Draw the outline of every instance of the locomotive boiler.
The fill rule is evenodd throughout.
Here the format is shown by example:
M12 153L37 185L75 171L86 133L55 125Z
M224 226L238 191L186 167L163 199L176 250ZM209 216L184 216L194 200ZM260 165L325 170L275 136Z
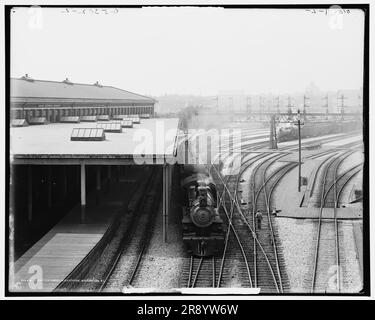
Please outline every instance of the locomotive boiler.
M207 256L211 256L222 252L224 243L223 222L219 214L217 206L217 195L216 186L206 167L202 166L185 165L182 172L182 178L181 183L183 191L183 216L182 220L183 232L183 241L189 253L193 255L202 257Z

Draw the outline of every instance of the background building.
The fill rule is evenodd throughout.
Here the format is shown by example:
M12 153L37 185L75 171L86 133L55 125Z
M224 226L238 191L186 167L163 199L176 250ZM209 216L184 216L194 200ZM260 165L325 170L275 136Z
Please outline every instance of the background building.
M57 122L64 116L114 115L121 114L145 114L154 115L154 106L157 101L155 99L137 94L110 86L104 86L97 82L94 84L88 84L74 83L67 79L60 81L34 80L26 74L26 75L20 78L11 78L10 87L10 107L12 119L24 119L28 120L33 117L45 117L48 122Z

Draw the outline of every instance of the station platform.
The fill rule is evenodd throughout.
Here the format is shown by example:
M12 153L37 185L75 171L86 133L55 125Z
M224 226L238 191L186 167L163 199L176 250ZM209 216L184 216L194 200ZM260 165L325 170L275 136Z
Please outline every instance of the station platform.
M135 179L127 179L111 184L106 191L101 194L99 205L96 205L96 199L94 194L88 194L88 205L86 208L86 217L84 223L81 223L81 218L80 205L75 207L58 223L33 246L14 263L10 263L9 278L9 292L52 292L71 272L100 240L110 225L113 218L120 210L124 210L135 187Z
M320 208L295 208L293 209L288 209L288 211L282 211L277 213L276 216L279 217L297 218L304 219L318 219L320 215ZM357 207L336 208L336 215L337 219L362 219L362 208L355 206ZM334 219L334 208L324 208L322 215L322 219Z
M276 215L278 217L284 217L306 219L314 219L319 217L320 213L320 208L308 207L302 207L301 204L305 203L304 198L306 191L311 186L301 186L301 192L298 192L298 166L289 172L279 183L274 192L273 201L273 207L278 211ZM336 211L338 219L362 219L363 214L362 205L352 205L344 208L337 208ZM310 178L313 175L316 168L320 161L314 160L306 160L301 167L301 176ZM332 219L334 215L334 208L324 208L322 215L323 219ZM282 161L285 161L284 157Z

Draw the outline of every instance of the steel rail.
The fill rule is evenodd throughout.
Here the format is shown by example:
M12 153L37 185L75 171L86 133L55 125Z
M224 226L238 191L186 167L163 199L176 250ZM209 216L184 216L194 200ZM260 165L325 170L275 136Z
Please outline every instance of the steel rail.
M257 238L257 235L249 224L247 220L242 211L242 209L239 204L236 198L233 197L228 188L225 184L224 186L226 190L227 188L227 192L232 202L234 202L238 212L239 212L240 216L245 223L255 241L256 241L259 247L262 252L267 263L267 265L272 275L272 277L276 286L277 291L279 292L279 289L277 285L277 281L274 274L271 264L265 251L263 247ZM213 168L217 171L217 170L214 166ZM220 177L219 175L220 179L222 179L221 175ZM224 206L224 210L226 209Z
M121 257L124 253L126 249L127 245L130 240L130 235L128 234L124 236L124 237L121 241L120 247L121 249L117 252L114 260L106 275L104 280L101 284L99 288L99 292L103 291L103 290L107 285L111 277L119 262ZM151 173L150 182L146 191L146 195L148 194L157 176L156 172L155 171ZM131 220L132 221L130 223L132 227L139 219L139 215L135 214ZM142 206L144 206L144 202L143 201ZM133 228L128 229L131 231L132 229Z
M323 177L321 198L320 203L320 210L319 215L317 237L315 251L313 271L313 276L310 290L312 294L315 288L316 278L316 274L319 256L320 241L322 220L322 216L326 199L329 192L332 186L336 184L336 172L340 164L350 155L356 151L349 151L334 156L334 157L330 158L327 164L324 169L324 173ZM325 188L327 181L328 174L330 167L336 162L334 173L334 182L330 185L326 191ZM335 233L335 242L336 260L336 264L339 257L337 252L338 248L338 230L336 222L337 222L337 217L334 211ZM337 162L335 161L340 160Z

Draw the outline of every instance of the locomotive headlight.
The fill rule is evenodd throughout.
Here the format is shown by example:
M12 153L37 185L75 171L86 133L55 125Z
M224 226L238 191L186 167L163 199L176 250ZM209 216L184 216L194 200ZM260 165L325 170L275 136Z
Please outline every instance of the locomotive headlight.
M212 209L209 207L196 207L191 210L191 211L190 215L193 223L198 227L202 228L210 226L212 224L214 215Z

